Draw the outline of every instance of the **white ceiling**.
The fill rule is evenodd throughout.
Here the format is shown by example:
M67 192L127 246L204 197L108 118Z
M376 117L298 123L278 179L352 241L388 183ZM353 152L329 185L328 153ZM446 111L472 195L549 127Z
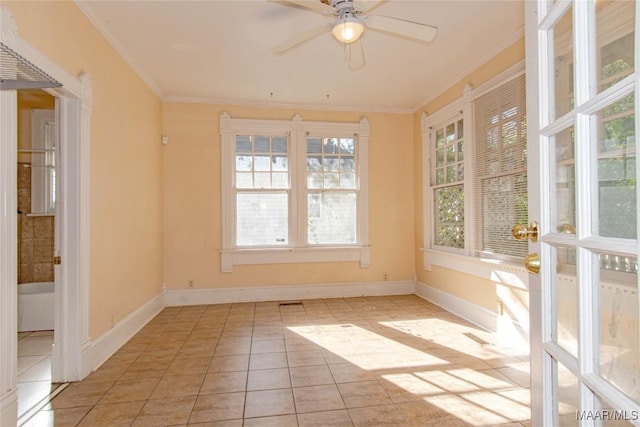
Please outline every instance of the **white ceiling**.
M523 0L486 1L482 0L386 0L371 13L428 24L439 28L438 36L431 44L425 44L371 30L365 31L362 40L366 62L362 69L350 71L344 59L343 47L328 32L281 56L272 55L271 48L309 28L331 22L330 18L304 9L286 6L281 2L261 0L157 1L82 1L76 2L127 61L159 96L170 101L258 104L323 108L386 111L414 111L522 36L524 23Z

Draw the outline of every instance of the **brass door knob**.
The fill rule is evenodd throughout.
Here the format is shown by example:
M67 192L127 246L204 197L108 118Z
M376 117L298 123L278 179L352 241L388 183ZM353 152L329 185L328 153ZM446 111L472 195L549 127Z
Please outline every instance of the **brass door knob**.
M538 225L536 222L532 222L529 226L521 224L517 224L513 226L511 231L514 239L520 241L529 238L532 242L536 242L538 239Z
M524 260L525 267L528 272L534 274L539 274L541 264L539 255L537 253L534 253L527 255Z

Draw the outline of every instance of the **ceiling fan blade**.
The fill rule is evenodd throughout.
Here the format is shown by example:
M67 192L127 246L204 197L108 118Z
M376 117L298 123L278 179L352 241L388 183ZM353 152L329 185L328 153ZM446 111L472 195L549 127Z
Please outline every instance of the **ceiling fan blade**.
M437 27L427 25L401 19L389 17L381 15L369 15L366 20L368 25L371 29L377 30L423 42L431 42L436 36L438 31Z
M345 51L346 59L350 70L353 71L357 70L361 68L365 65L364 51L362 46L361 39L360 39L355 42L347 45Z
M314 38L319 36L324 33L328 31L328 25L323 25L321 26L314 27L274 47L271 51L276 55L281 55L286 53L296 47Z
M382 4L388 0L354 0L354 6L359 12L364 13L368 13Z
M323 3L318 0L270 0L290 6L296 7L296 6L325 14L335 14L335 9L331 5Z

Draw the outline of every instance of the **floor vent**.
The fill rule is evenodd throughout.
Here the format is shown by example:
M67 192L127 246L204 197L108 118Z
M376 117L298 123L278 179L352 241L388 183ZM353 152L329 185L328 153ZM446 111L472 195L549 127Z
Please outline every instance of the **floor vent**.
M301 306L303 305L301 301L300 300L296 300L294 301L279 301L279 306Z

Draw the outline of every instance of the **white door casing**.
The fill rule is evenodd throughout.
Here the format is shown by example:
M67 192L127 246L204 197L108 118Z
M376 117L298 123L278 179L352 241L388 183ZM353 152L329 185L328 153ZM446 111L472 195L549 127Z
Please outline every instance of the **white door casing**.
M64 85L60 88L47 90L56 100L60 146L60 158L57 213L59 218L61 241L57 243L63 263L56 269L54 350L52 360L52 382L80 381L93 367L83 366L82 351L90 342L88 325L89 259L89 213L90 127L92 96L91 79L85 73L76 78L19 37L16 23L8 9L0 5L1 42ZM17 223L17 91L1 91L0 97L0 237L0 339L3 356L0 360L0 425L14 426L17 421L17 243L16 239Z

